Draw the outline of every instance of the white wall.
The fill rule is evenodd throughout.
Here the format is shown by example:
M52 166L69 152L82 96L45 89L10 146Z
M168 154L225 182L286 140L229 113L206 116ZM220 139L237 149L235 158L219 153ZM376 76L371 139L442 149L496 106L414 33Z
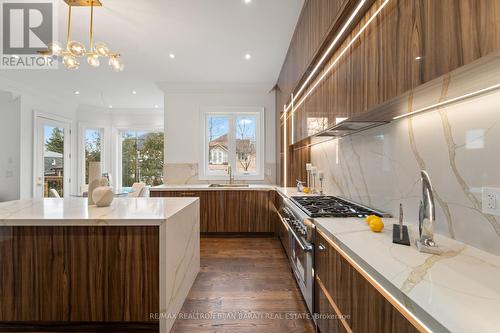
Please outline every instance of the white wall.
M10 140L8 145L4 143L1 148L2 151L12 145L18 147L19 157L19 186L19 197L23 199L32 197L33 193L34 175L34 150L33 146L34 142L34 115L38 113L59 119L63 118L69 122L73 133L76 133L75 115L76 105L68 101L48 96L21 84L15 83L4 78L0 78L0 90L10 93L16 100L19 117L19 121L13 123L13 127L19 128L19 136ZM70 170L70 176L73 180L76 175L76 160L72 158ZM76 140L71 140L71 150L76 149ZM76 185L73 181L71 190Z
M0 157L0 202L19 199L20 197L20 99L12 99L12 94L4 92L0 92L0 140L2 147Z
M198 165L201 153L203 130L200 123L200 109L206 107L264 107L265 119L264 123L265 129L265 166L266 182L275 183L275 166L276 161L275 152L275 93L257 92L244 93L240 92L223 93L219 92L213 93L171 93L165 92L165 121L166 165L178 165L173 169L166 169L167 182L172 183L185 182L185 180L178 180L176 175L171 174L177 170L182 173L178 166ZM194 176L189 182L199 182L196 171Z

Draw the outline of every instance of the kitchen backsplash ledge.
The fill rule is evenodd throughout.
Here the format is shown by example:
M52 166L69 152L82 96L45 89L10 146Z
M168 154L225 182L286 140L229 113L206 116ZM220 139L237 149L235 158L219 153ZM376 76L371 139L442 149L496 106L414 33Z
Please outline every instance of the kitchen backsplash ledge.
M199 180L199 167L197 163L167 163L164 165L165 183L173 185L199 184L218 183L223 183L226 181L217 181ZM265 163L265 168L266 172L264 181L236 181L239 183L262 184L272 185L275 184L276 174L276 164L272 163Z

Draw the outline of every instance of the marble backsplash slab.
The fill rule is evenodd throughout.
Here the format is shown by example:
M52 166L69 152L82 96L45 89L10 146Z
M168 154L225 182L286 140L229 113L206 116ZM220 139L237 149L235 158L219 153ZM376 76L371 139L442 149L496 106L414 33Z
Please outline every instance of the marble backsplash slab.
M172 185L201 184L215 183L226 182L224 181L217 181L199 180L199 167L197 163L166 163L164 166L165 183ZM263 181L236 181L239 183L262 184L275 184L276 174L276 164L265 162L265 168L266 172Z
M416 224L418 220L418 209L421 196L420 169L425 169L429 172L435 191L437 223L435 228L437 232L500 256L500 217L483 213L481 209L481 191L483 187L500 187L500 150L496 144L500 144L500 93L493 93L464 101L426 113L394 121L389 124L346 137L311 146L312 163L325 173L324 189L326 193L339 195L388 212L397 217L400 203L402 203L409 223ZM445 77L441 91L436 93L436 102L441 101L455 87ZM407 103L408 111L413 110L415 103L410 96Z

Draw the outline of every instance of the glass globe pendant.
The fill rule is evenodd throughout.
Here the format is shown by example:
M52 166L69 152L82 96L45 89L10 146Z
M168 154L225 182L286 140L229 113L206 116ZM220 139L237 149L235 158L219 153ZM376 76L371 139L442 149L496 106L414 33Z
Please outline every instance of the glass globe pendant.
M118 72L123 71L124 67L124 65L119 57L115 55L110 57L109 64L112 68L113 70Z
M61 46L56 42L52 42L54 43L49 44L49 51L51 55L60 56L62 52L63 51Z
M99 55L105 57L109 56L110 55L110 51L106 44L102 43L103 42L99 42L95 44L95 52Z
M85 55L86 50L83 44L79 42L75 41L71 41L68 46L68 50L72 55L76 57L80 57Z
M100 66L101 57L109 58L109 64L113 70L118 72L123 71L124 65L118 53L112 52L110 50L105 43L100 42L93 44L93 29L94 5L102 6L99 0L81 0L77 1L71 0L65 0L69 7L68 12L68 19L66 47L63 49L58 43L51 43L48 50L38 52L44 55L53 57L55 59L62 56L62 61L66 68L71 70L75 70L79 68L80 62L78 58L86 56L88 65L94 68L96 68ZM90 24L90 42L88 51L83 44L77 41L71 40L71 17L72 7L73 3L77 6L91 7Z
M72 55L65 55L63 58L63 63L66 67L67 68L71 70L75 70L78 69L80 64L76 57L75 57Z
M90 54L87 59L87 63L92 67L96 68L100 66L100 62L99 57L97 54Z

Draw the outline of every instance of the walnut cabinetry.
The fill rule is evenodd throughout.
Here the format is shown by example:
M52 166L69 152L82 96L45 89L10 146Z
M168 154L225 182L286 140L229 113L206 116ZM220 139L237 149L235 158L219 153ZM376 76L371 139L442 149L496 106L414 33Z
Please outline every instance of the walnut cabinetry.
M358 120L366 120L363 115L376 107L443 75L472 62L500 48L500 4L494 0L443 0L439 1L419 0L377 0L326 64L325 68L333 67L317 87L295 111L294 142L298 141L326 127L335 125L337 118L348 118ZM370 120L391 121L393 115L382 112L377 115L370 115ZM359 32L362 32L353 44L350 44ZM377 14L377 10L386 3L385 7ZM372 16L376 18L371 23L367 23Z
M354 9L353 1L325 1L337 9L329 10L323 0L309 0L305 4L278 81L277 110L283 111L285 105L289 105L293 93L295 98L294 107L289 109L287 116L280 119L281 132L286 139L287 147L282 146L282 162L284 153L288 152L288 184L302 176L303 160L308 152L294 153L299 149L310 150L308 138L324 129L335 125L339 118L347 118L353 121L392 121L393 117L409 111L393 105L398 99L414 92L424 85L441 79L449 73L495 52L500 49L500 2L495 0L379 0L366 2L371 6L359 12L359 17L336 46L301 93L297 95L303 83L339 30ZM309 14L322 23L315 28L309 22ZM321 41L312 47L315 51L309 51L308 40ZM301 169L293 168L293 163L300 163ZM309 9L316 6L322 10L317 11ZM331 19L330 25L322 22ZM323 34L323 39L319 38L318 34Z
M121 326L126 331L158 331L158 321L150 319L150 313L156 313L160 310L159 291L159 226L1 226L0 231L0 253L2 260L0 267L0 332L82 332L120 330Z
M321 232L316 232L315 255L315 311L318 315L318 327L321 333L340 332L373 333L415 333L419 331L389 300L385 298L379 290L359 271L352 265L342 252L323 236Z
M192 191L188 190L184 191L160 191L152 189L150 193L152 197L200 197L200 231L203 233L273 233L274 229L275 207L274 203L275 197L275 191L247 190L212 190Z

